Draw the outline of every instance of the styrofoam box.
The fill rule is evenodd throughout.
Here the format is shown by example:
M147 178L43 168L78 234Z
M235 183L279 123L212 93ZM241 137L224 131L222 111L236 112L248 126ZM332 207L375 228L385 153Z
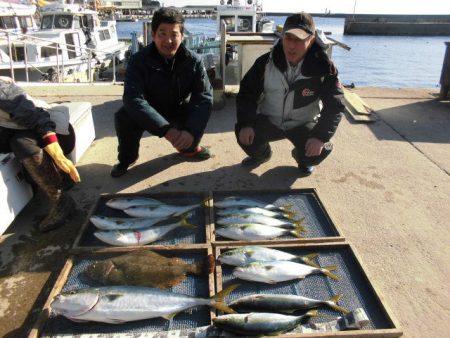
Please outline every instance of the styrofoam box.
M55 105L51 105L52 109L59 110L57 109L69 110L70 122L74 129L76 142L74 150L68 156L74 163L78 162L89 147L95 138L95 131L92 113L92 107L90 102L65 102Z
M0 154L0 234L3 234L4 232L13 221L15 218L31 199L33 196L33 192L30 184L25 179L22 173L20 164L16 159L13 153L6 154Z

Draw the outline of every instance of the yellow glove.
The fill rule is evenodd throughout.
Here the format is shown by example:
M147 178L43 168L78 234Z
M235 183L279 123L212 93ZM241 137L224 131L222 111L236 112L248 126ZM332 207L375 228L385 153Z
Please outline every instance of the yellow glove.
M53 140L56 138L52 139L53 142L46 145L44 149L52 158L57 166L62 170L70 175L71 179L75 182L81 182L80 177L77 170L74 165L70 160L66 158L58 142ZM53 134L49 138L57 136Z

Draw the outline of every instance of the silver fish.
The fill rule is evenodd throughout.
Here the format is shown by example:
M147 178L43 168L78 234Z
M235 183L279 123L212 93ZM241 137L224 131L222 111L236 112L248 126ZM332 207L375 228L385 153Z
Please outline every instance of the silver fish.
M230 196L214 203L214 206L218 208L241 207L257 207L266 209L271 210L279 210L277 211L289 210L289 206L278 206L262 201L254 199L238 197L234 196Z
M336 266L327 266L323 268L318 268L295 262L285 261L261 261L257 262L253 262L247 265L237 267L233 269L233 275L244 280L261 282L271 284L296 279L304 279L307 275L317 273L322 273L330 278L338 280L338 277L331 272L336 269Z
M303 256L294 255L283 251L261 246L243 246L223 252L217 258L221 263L236 266L242 266L257 261L272 261L276 260L293 261L300 261L311 266L320 267L311 260L319 255L317 253L313 253Z
M145 205L149 205L156 206L164 204L166 204L156 199L143 197L116 197L118 198L113 198L108 200L105 204L109 207L116 209L123 210L132 206Z
M215 223L220 225L224 225L244 223L253 223L266 225L270 226L290 228L300 228L300 224L304 221L304 218L298 219L300 220L293 221L286 219L281 219L255 214L240 214L238 215L233 215L225 217L221 217L216 220Z
M231 207L217 210L217 215L222 216L245 215L252 215L254 214L268 216L266 217L284 218L295 221L293 218L296 213L291 211L275 211L257 207Z
M292 330L302 322L304 318L317 315L317 310L311 310L302 316L295 316L272 313L262 313L231 314L223 315L213 318L213 324L222 329L236 334L248 336L277 335Z
M122 286L102 287L81 289L57 295L53 300L50 306L53 312L57 315L62 315L69 319L76 321L91 321L116 324L132 321L161 317L168 319L172 318L179 312L186 309L201 305L207 305L221 310L227 313L236 313L223 302L224 297L234 290L238 285L232 285L219 293L210 299L193 297L188 295L179 294L156 288L133 286Z
M146 218L114 217L110 217L98 215L93 215L90 220L98 229L105 230L114 230L139 229L146 228L158 223L167 219L166 217L152 218Z
M98 231L94 232L94 236L100 240L108 244L112 245L123 246L144 245L155 241L161 238L166 234L172 230L181 226L188 228L195 228L195 226L187 222L185 217L178 222L166 225L158 226L154 226L147 229L124 230L102 231Z
M240 312L271 312L292 313L299 310L304 310L326 306L339 312L346 314L350 312L350 311L336 304L341 299L342 295L336 295L328 300L319 300L297 295L285 294L254 294L237 299L228 304L233 310Z
M176 216L180 216L196 208L200 207L201 204L191 204L193 205L180 206L170 205L148 206L142 205L144 206L133 206L126 209L123 211L127 214L134 217L163 217Z
M258 224L232 224L219 228L215 230L216 234L220 235L220 236L236 240L258 240L273 239L283 235L290 234L296 237L302 237L300 233L301 233L302 229L293 229L293 230L274 227Z

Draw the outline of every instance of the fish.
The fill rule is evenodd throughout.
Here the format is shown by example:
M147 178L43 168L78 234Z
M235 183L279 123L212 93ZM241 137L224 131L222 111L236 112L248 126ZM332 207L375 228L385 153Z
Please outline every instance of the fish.
M147 228L153 225L163 221L167 219L167 217L159 217L155 218L145 217L138 218L124 217L110 217L99 215L94 215L90 217L90 221L100 230L115 230L138 229Z
M127 214L134 217L167 217L180 216L196 208L200 207L201 204L194 204L190 205L181 206L171 205L147 206L146 205L132 206L123 210Z
M273 312L292 313L299 310L304 310L326 306L336 311L346 314L350 312L350 311L336 304L342 298L342 294L336 295L328 300L319 300L297 295L285 294L255 294L236 299L227 305L237 312Z
M81 322L88 321L116 324L139 320L161 317L170 320L179 312L186 309L202 305L207 305L225 312L226 313L237 313L224 303L224 297L233 291L238 285L232 285L210 298L198 298L161 289L138 286L112 286L80 289L58 294L52 301L50 305L52 312L56 315L61 315L73 321Z
M260 282L270 284L274 284L295 279L304 279L308 274L321 273L332 279L338 280L339 278L330 271L336 270L336 266L327 266L322 268L318 268L296 262L284 261L256 261L243 266L234 267L232 274L236 277L244 280Z
M247 215L253 215L251 214L263 215L268 217L283 218L295 221L293 218L296 212L288 210L289 211L275 211L257 207L229 207L231 208L218 209L216 212L218 216L222 216Z
M149 205L156 206L164 204L166 204L158 200L153 198L139 197L119 197L115 198L111 198L105 203L108 207L116 209L123 210L132 206L145 205Z
M215 233L223 237L224 237L236 240L258 240L273 239L283 235L290 234L296 237L302 237L301 234L302 228L290 230L277 227L273 227L259 224L253 224L250 223L246 224L232 224L216 229Z
M317 316L317 310L310 310L305 314L300 316L296 316L273 313L256 312L241 314L228 314L219 316L212 319L214 325L222 329L239 335L252 336L272 335L274 336L291 330L298 326L304 319L313 316Z
M290 228L300 228L300 224L304 222L304 218L298 219L300 220L293 221L286 219L281 219L255 214L241 214L239 215L233 215L225 217L221 217L216 220L215 223L221 225L237 224L242 223L253 223L266 225L270 226Z
M311 266L319 268L319 266L311 260L318 256L318 253L313 253L303 256L294 255L283 251L261 246L243 246L223 252L217 258L221 263L236 266L242 266L257 261L272 261L277 260L301 262Z
M182 218L180 221L171 224L159 226L154 226L147 229L124 230L98 231L94 232L94 236L103 242L112 245L121 246L144 245L158 240L172 230L181 226L191 229L196 227L195 226L187 222L186 218Z
M156 287L166 289L179 284L186 278L188 274L203 275L207 275L214 271L214 256L208 255L205 261L198 261L190 264L177 257L168 258L150 250L138 250L129 253L108 259L94 262L88 266L85 273L91 279L105 285L130 285Z
M230 196L214 203L214 206L218 208L241 207L257 207L265 209L272 210L283 211L290 210L290 205L277 206L266 202L254 199L238 197L234 196Z

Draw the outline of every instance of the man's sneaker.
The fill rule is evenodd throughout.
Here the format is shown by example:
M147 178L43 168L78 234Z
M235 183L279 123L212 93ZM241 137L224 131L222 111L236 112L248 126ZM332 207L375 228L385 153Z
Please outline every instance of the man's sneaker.
M120 163L115 164L112 169L110 173L111 176L114 177L118 177L122 176L127 172L129 167L135 163L136 162L134 162L130 164L125 164L118 162Z
M198 146L196 150L192 152L180 152L181 155L187 158L193 159L204 160L209 159L211 156L209 149L202 146Z
M298 164L298 168L300 172L303 176L308 176L312 174L314 170L314 166L310 166Z
M270 159L272 155L272 151L270 151L269 155L265 157L253 157L249 156L243 159L241 163L242 166L249 167L256 167L270 160Z

